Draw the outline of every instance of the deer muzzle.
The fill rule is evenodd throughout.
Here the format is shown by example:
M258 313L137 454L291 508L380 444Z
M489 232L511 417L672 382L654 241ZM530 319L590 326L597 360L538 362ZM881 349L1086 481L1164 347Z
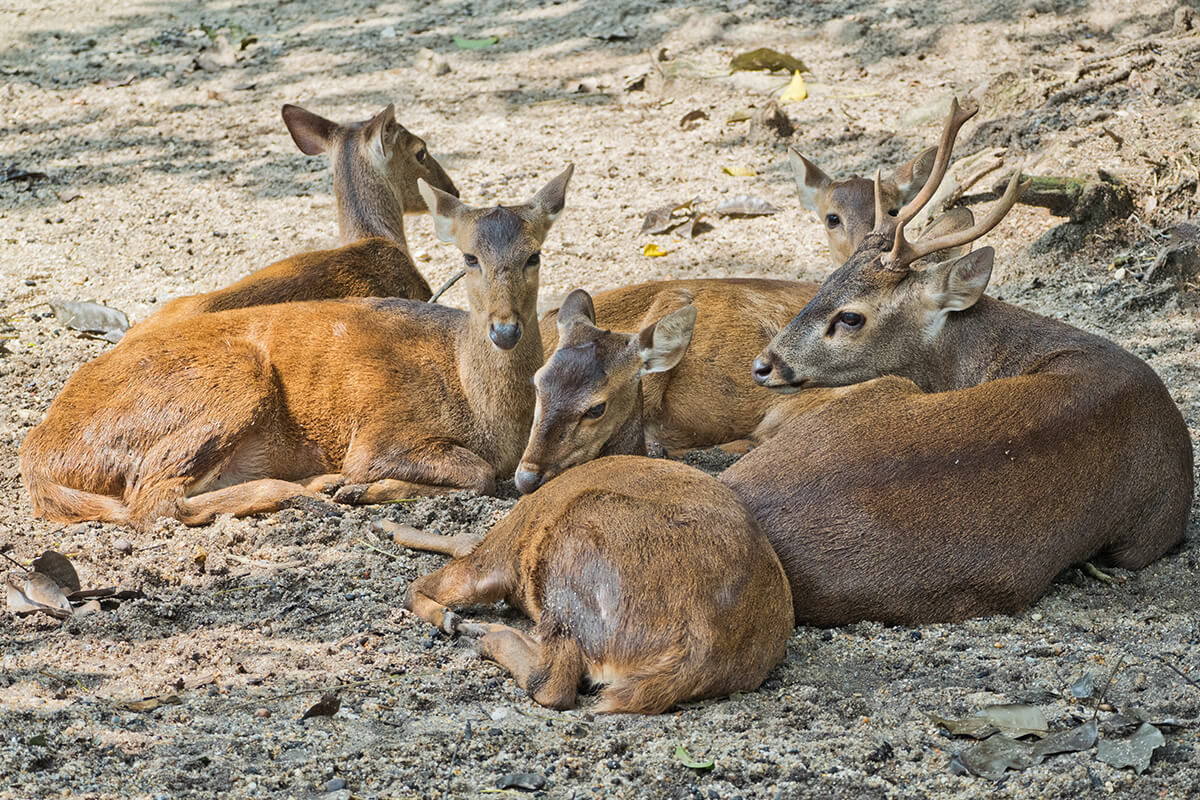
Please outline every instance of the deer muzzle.
M522 326L519 321L507 322L492 321L489 326L489 335L494 345L503 350L510 350L515 347L522 337Z
M528 468L528 465L521 465L514 477L514 481L518 490L523 494L529 494L537 490L545 482L546 478L545 473Z
M762 352L754 361L752 366L753 378L758 385L782 393L792 393L802 388L804 380L797 380L794 370L781 359L772 350L768 349Z

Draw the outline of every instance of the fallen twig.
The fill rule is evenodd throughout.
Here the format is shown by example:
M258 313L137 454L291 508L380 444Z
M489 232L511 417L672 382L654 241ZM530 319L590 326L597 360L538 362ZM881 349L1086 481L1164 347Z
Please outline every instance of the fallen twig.
M394 673L382 678L365 680L291 692L259 698L233 706L230 710L238 710L267 703L313 694L322 694L330 692L356 688L369 685L383 684L406 676L399 673Z

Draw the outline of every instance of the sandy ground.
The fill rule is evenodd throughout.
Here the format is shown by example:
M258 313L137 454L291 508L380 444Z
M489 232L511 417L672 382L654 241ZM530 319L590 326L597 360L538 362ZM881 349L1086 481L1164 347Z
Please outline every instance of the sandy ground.
M1198 307L1194 286L1150 287L1142 279L1175 224L1198 214L1200 36L1175 24L1171 2L1039 0L807 3L570 2L514 5L493 0L365 3L0 1L0 166L48 176L0 182L0 272L6 353L0 359L0 526L21 562L50 546L72 556L86 585L141 589L146 597L66 622L0 615L0 797L464 797L495 789L503 773L538 772L547 797L1180 797L1200 794L1200 690L1174 673L1198 667L1196 523L1181 550L1112 587L1069 569L1034 607L1018 615L907 630L866 623L833 630L797 629L786 660L758 692L646 719L551 712L532 704L498 667L477 660L467 642L443 639L397 607L405 585L442 559L401 552L369 532L368 521L385 516L448 532L485 529L515 498L453 497L376 509L303 508L191 530L167 523L145 536L98 524L59 528L33 519L17 473L16 450L74 368L110 346L61 328L43 303L54 296L106 302L141 320L170 297L217 287L286 254L333 242L337 230L324 162L298 154L279 119L280 104L295 101L336 120L362 119L394 101L402 122L426 137L471 203L524 198L571 160L577 165L565 212L544 251L542 303L549 308L573 286L598 289L652 277L745 275L820 278L830 269L822 232L794 198L783 139L726 119L764 104L786 76L727 72L731 55L763 45L800 55L811 69L808 100L784 107L797 129L790 141L836 174L896 164L933 140L948 96L973 94L985 107L960 136L960 157L998 146L1041 175L1116 175L1131 191L1135 212L1101 224L1067 225L1041 208L1018 207L988 241L999 249L993 294L1113 338L1148 360L1165 379L1196 437L1200 430ZM1176 721L1144 775L1098 763L1091 752L1059 756L996 783L949 772L950 756L968 745L931 725L926 714L959 715L993 702L1035 701L1058 729L1092 716L1092 703L1070 699L1063 690L1089 671L1099 685L1119 663L1104 701L1123 712ZM784 211L773 217L723 221L695 240L655 239L670 255L643 258L642 213L698 194L705 207L743 192L764 195ZM435 287L458 267L458 253L434 240L426 217L408 222L410 246ZM196 70L212 33L246 46L234 68ZM326 687L343 686L336 716L299 720ZM414 62L421 47L439 52L452 70L438 77ZM120 703L173 693L181 702L138 713ZM465 52L451 35L500 37L496 46ZM695 772L672 756L678 744L716 767ZM678 120L696 108L709 117L684 130ZM752 166L757 177L729 177L724 166ZM610 41L584 35L623 30L632 38ZM140 550L124 557L113 546L123 537Z

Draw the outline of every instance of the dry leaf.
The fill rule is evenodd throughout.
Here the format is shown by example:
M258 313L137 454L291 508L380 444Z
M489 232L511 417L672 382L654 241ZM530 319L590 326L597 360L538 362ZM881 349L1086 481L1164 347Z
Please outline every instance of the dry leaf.
M162 706L178 704L182 702L180 697L176 694L170 694L154 697L150 697L135 701L127 701L115 703L117 707L123 710L142 713L152 711Z
M75 301L54 298L48 302L58 322L68 328L94 334L114 343L118 342L130 325L127 316L124 312L91 302Z
M754 195L736 195L716 206L715 213L721 216L758 216L778 213L779 209L774 206L764 198Z
M1148 768L1154 751L1166 743L1160 729L1149 723L1143 723L1130 738L1123 740L1102 740L1097 746L1096 759L1119 769L1131 766L1139 775Z
M77 573L71 562L66 556L48 549L32 561L34 571L47 575L55 581L66 595L80 591L81 585Z
M320 700L305 711L301 718L301 720L319 716L333 716L340 708L340 700L336 693L326 693Z
M685 222L685 223L675 230L675 235L680 238L693 238L701 233L711 229L712 226L703 221L704 213L696 213Z
M686 221L692 213L693 207L699 197L694 197L684 203L674 204L659 207L648 212L645 218L640 233L649 233L653 234L664 233Z
M749 177L756 176L757 172L753 168L746 166L727 166L723 167L723 172L728 175L736 177Z
M709 119L708 113L701 109L695 109L684 114L680 121L680 127L687 129L691 123ZM690 127L696 127L694 124Z
M650 243L645 245L642 252L643 256L650 257L661 257L667 255L670 251L666 250L654 243Z
M1020 737L1027 735L1045 736L1048 729L1047 721L1042 711L1034 706L1023 704L1001 704L986 707L961 720L947 719L931 714L930 719L936 724L947 729L953 735L963 735L979 739L983 739L998 731L1008 736Z
M726 124L731 125L751 120L752 116L751 111L743 109L732 113L726 120Z
M799 71L796 71L788 85L781 96L779 102L781 103L798 102L806 99L808 95L804 79Z
M785 70L792 72L805 72L809 71L805 64L800 60L790 55L779 52L769 48L759 48L753 51L739 54L732 59L730 66L732 71Z
M74 190L64 190L56 193L60 201L64 203L69 203L83 197L82 193Z
M26 614L36 612L42 612L59 619L65 619L72 614L72 606L56 582L47 575L36 571L25 574L11 572L6 576L7 598L7 606L10 612L16 614Z

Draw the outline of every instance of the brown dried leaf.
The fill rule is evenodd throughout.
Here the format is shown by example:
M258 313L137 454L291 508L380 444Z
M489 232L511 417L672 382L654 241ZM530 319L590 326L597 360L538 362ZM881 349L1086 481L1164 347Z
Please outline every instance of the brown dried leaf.
M65 594L69 594L80 591L81 585L77 573L70 560L56 551L48 550L33 560L32 564L34 571L47 575L55 581Z
M182 702L181 698L176 694L169 694L160 696L150 697L135 701L125 701L116 703L117 707L123 710L142 713L152 711L162 706L178 704Z
M10 612L16 614L26 614L36 612L42 612L59 619L64 619L70 616L72 612L71 605L56 582L47 575L36 571L25 574L11 573L6 577L7 605Z
M684 114L679 123L681 128L688 129L696 127L693 123L709 119L708 113L701 109L694 109Z
M323 695L321 699L304 712L301 718L302 720L319 716L333 716L340 708L340 700L336 693L330 693Z
M788 54L765 47L736 55L731 61L730 66L732 71L785 70L792 72L809 72L807 66L800 60Z

